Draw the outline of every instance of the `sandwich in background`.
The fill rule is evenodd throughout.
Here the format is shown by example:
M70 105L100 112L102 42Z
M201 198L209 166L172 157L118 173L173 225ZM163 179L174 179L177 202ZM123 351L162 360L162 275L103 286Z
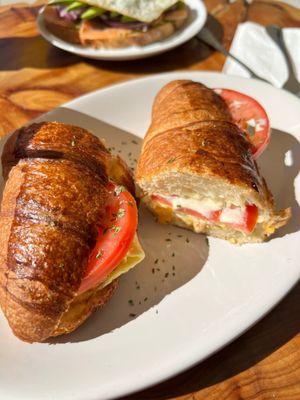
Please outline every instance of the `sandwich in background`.
M144 46L164 39L170 36L177 30L184 25L189 15L189 10L183 1L173 0L85 0L81 1L73 0L53 0L44 8L43 12L45 24L48 30L58 37L68 42L96 48L122 48L135 45L138 46Z

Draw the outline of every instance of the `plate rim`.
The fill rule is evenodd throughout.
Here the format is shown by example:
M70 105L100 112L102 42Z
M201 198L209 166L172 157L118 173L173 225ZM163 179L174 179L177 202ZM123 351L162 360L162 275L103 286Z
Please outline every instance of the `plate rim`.
M122 393L106 398L118 398L122 396L127 395L143 390L160 383L177 375L198 364L222 349L244 333L260 320L269 312L275 308L278 304L290 291L297 283L300 277L300 270L299 268L298 279L290 280L284 288L281 285L271 297L277 300L270 303L269 301L264 308L260 308L260 313L256 312L255 317L250 324L241 324L244 328L234 335L229 335L231 339L222 340L223 343L215 347L213 351L208 351L208 353L202 357L195 355L192 361L188 356L184 365L179 363L177 368L173 368L171 372L163 374L162 373L159 379L154 378L150 382L149 378L145 379L149 382L145 384L141 378L140 384L135 384L133 389L125 391L123 389ZM213 74L222 75L228 79L234 78L235 79L250 80L248 78L240 77L233 77L229 75L218 72L200 71L180 71L176 72L172 72L146 76L146 77L131 79L95 90L64 104L63 107L68 107L72 108L72 104L77 102L80 99L94 95L98 92L104 92L108 90L122 86L126 86L129 84L133 84L137 81L148 80L152 78L163 77L161 76L168 77L184 75L197 76L201 79L200 76L203 75ZM95 394L88 398L91 400L97 400L99 395ZM289 93L285 93L289 95L298 102L299 100ZM88 397L73 397L79 399L86 400ZM277 88L271 87L277 91L282 92L282 90ZM7 135L0 139L5 140ZM263 85L269 85L265 83L259 82ZM245 320L250 320L249 315Z

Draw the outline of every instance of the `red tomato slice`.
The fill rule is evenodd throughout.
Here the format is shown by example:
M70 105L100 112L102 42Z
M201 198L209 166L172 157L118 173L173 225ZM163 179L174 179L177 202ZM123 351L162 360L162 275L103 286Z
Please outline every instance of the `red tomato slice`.
M151 196L152 200L153 200L157 201L166 205L167 205L172 208L172 203L166 199L158 195L153 195Z
M251 233L254 229L257 221L258 215L258 208L254 205L246 205L246 210L242 216L242 223L235 223L223 222L221 223L226 224L243 231L247 233ZM177 212L181 212L187 215L191 215L211 222L220 222L221 215L224 210L218 210L212 211L206 216L194 210L187 208L182 207L176 210ZM152 199L159 202L167 205L172 209L172 203L168 200L160 196L156 195L151 195ZM232 209L239 207L231 206Z
M85 274L78 292L79 294L84 292L97 285L105 279L122 260L126 255L133 240L137 228L138 218L137 207L133 197L126 189L109 182L108 189L111 194L111 200L107 208L107 222L106 226L100 227L96 244L90 256Z
M270 125L268 117L263 107L254 99L246 95L236 91L227 89L214 89L223 99L226 103L230 111L235 122L240 128L246 132L248 140L250 141L253 147L253 154L254 158L258 158L262 153L264 151L270 140Z
M251 204L253 205L247 205L246 208L246 221L245 221L248 232L252 232L254 229L256 225L258 217L258 209L255 205Z

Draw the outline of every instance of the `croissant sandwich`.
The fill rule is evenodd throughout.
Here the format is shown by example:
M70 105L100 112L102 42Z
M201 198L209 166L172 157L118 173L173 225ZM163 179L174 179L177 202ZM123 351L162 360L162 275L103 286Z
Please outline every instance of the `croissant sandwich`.
M1 207L0 222L0 305L15 335L26 342L40 342L50 337L74 331L96 308L104 306L116 290L119 276L133 267L145 257L136 235L137 223L137 210L134 198L134 184L128 168L120 158L112 155L100 140L84 129L60 123L43 122L20 129L7 140L2 157L5 185Z
M153 105L151 125L145 137L136 173L136 182L141 199L157 217L160 222L170 223L230 241L234 243L261 242L287 222L290 216L290 209L275 212L273 199L252 155L251 146L245 134L234 122L228 107L217 93L201 84L186 80L178 80L168 84L160 90Z
M68 42L96 48L122 48L130 46L144 46L167 38L185 24L189 15L189 9L183 2L176 0L85 0L81 1L73 0L52 0L48 4L42 11L45 24L48 30L60 38Z

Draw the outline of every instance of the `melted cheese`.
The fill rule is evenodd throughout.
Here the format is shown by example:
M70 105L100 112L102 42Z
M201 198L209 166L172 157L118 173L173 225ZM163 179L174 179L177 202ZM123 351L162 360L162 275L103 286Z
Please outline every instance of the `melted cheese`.
M121 262L107 277L101 284L98 288L102 288L110 284L114 280L123 274L127 272L139 263L145 258L145 254L139 242L137 235L135 234L133 241L129 250L125 258Z
M223 199L215 199L205 198L200 200L191 198L187 198L160 196L172 204L172 208L175 212L178 211L178 216L183 219L182 217L183 213L180 212L180 209L185 208L197 212L205 217L209 220L211 217L213 212L217 211L222 210L220 217L220 223L235 224L243 224L244 218L245 218L246 208L244 207L238 207L234 208L228 207ZM187 213L184 215L187 216Z
M232 223L240 225L243 224L244 219L245 217L246 209L244 208L238 207L240 208L227 208L223 209L221 214L220 217L220 222L223 223Z
M209 214L214 211L217 211L223 208L224 204L223 200L213 200L208 198L199 200L190 198L168 197L163 197L171 203L174 210L182 208L186 208L197 212L205 216L209 217Z

